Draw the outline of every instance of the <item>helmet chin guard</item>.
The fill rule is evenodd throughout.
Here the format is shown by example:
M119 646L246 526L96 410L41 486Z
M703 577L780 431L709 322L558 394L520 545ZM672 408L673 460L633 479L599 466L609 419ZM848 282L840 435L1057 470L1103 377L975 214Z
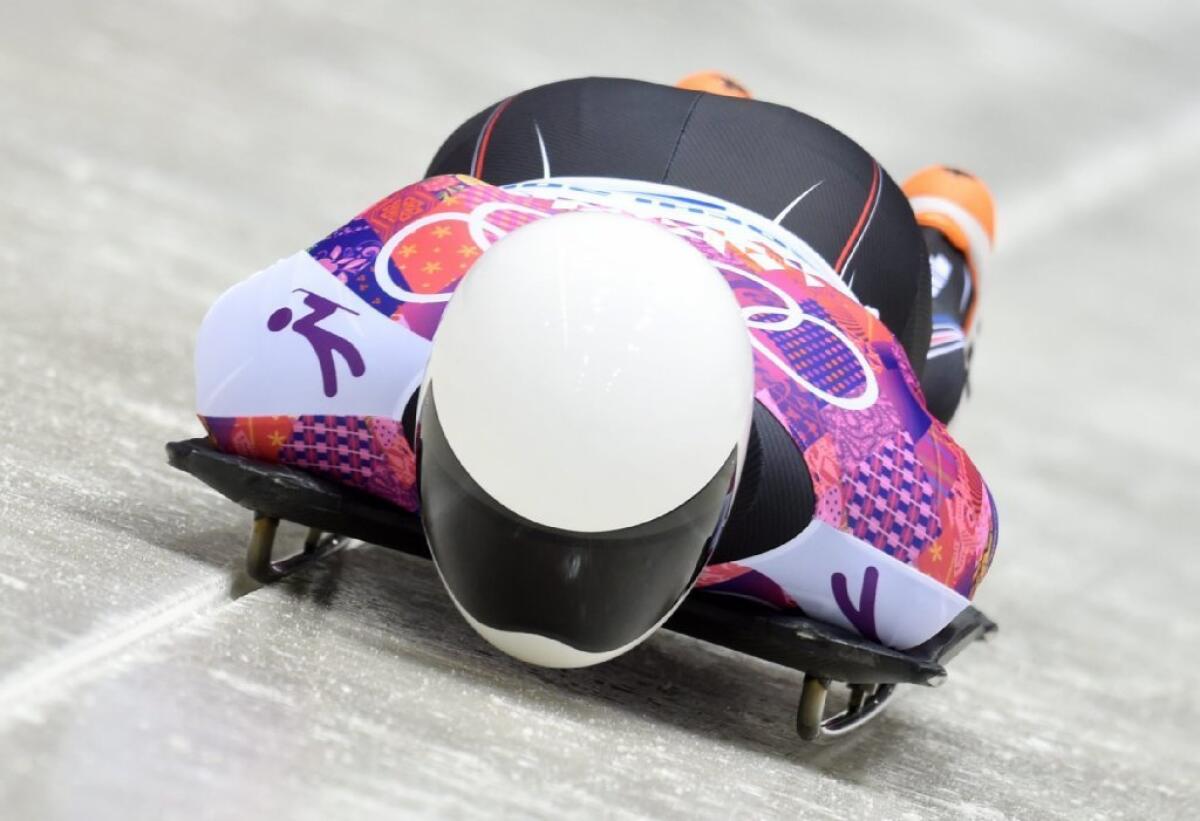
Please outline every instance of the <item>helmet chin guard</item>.
M580 532L545 526L525 518L504 507L474 481L448 443L438 417L435 384L425 392L420 418L420 467L423 490L422 519L436 566L458 609L477 632L500 649L524 661L554 667L588 666L615 656L640 642L666 619L689 590L711 553L734 496L737 454L735 449L700 491L675 509L643 524L608 531Z
M689 243L657 224L613 213L583 212L555 216L523 226L496 243L478 260L452 297L437 333L419 405L417 438L423 524L440 574L459 610L482 636L512 656L546 666L581 666L609 659L637 644L665 620L686 594L711 553L733 498L752 412L753 372L751 349L739 307L720 274Z

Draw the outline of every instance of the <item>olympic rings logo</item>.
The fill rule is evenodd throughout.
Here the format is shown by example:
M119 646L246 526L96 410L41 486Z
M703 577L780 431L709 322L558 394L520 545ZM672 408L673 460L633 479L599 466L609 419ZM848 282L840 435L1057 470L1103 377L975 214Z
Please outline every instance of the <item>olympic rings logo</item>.
M399 286L392 278L388 269L388 263L393 252L407 239L426 226L443 222L466 222L470 237L482 254L509 231L489 222L488 218L497 212L511 212L528 214L540 218L550 216L546 212L515 204L503 202L488 202L478 206L468 213L456 212L442 212L419 218L410 223L395 234L382 246L375 259L373 270L377 284L387 295L402 302L429 304L448 302L453 292L424 294L410 291Z
M732 264L713 261L714 267L723 272L752 281L768 290L780 301L781 305L750 305L742 307L742 315L748 329L780 334L792 330L807 322L815 324L832 336L852 355L863 376L864 386L861 394L851 397L837 396L811 383L754 334L750 334L752 347L774 365L789 379L826 403L847 411L863 410L872 407L879 398L879 384L864 354L842 330L825 319L807 314L792 296L771 282ZM479 205L469 212L444 212L421 217L406 225L384 244L376 257L373 268L377 285L388 295L402 302L428 304L447 303L454 292L424 294L403 289L392 279L388 266L392 253L406 240L424 227L442 222L465 222L472 241L484 252L510 231L487 220L496 213L511 212L542 218L551 214L527 206L504 202L487 202ZM685 239L695 239L689 232L683 231ZM671 225L663 226L679 234Z
M854 358L861 371L864 381L863 391L856 397L837 396L812 384L754 334L750 334L752 346L791 380L827 403L847 411L863 410L872 407L879 398L879 385L872 368L861 350L835 325L820 317L807 314L791 295L769 281L741 268L725 263L715 263L715 267L726 273L747 279L768 289L783 305L748 305L742 307L742 315L748 329L780 333L792 330L807 322L815 324L835 338ZM768 320L755 317L774 317Z

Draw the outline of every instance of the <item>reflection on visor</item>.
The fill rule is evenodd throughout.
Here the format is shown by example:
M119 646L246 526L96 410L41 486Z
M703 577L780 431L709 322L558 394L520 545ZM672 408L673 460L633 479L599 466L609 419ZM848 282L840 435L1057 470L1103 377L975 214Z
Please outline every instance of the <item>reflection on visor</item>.
M477 621L496 630L538 634L590 653L605 652L639 639L668 614L689 589L710 556L731 503L735 482L737 448L698 493L676 509L644 524L607 532L583 533L539 525L503 507L470 477L448 444L438 418L432 383L428 384L419 422L418 451L422 519L431 550L442 577L458 604Z

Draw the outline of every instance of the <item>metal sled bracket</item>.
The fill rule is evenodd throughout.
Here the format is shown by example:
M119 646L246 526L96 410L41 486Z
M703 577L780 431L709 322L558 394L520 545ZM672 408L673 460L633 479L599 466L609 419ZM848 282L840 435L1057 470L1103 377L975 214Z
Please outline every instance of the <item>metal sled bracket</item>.
M895 696L896 684L850 684L850 701L845 710L830 717L825 716L826 703L830 684L828 679L806 673L796 718L796 729L801 738L817 743L826 743L851 732L880 714Z
M279 580L301 568L319 562L348 545L351 540L316 528L310 528L301 551L280 560L273 560L273 550L279 519L256 512L249 542L246 561L246 572L256 581L266 584Z

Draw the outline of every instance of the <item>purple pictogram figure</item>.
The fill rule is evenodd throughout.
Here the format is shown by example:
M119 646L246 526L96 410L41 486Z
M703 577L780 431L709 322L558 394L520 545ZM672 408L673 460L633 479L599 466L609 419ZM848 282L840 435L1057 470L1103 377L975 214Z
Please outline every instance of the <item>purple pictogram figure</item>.
M865 570L858 607L854 605L849 596L847 578L843 573L835 573L831 578L832 591L838 607L862 636L872 641L879 642L875 621L875 603L879 572L876 567L870 566Z
M337 377L333 353L341 354L353 377L361 377L365 372L365 363L359 351L349 340L319 326L318 323L340 310L358 316L357 312L336 303L306 289L294 289L294 293L306 293L304 304L311 309L311 313L293 322L293 313L289 307L282 307L273 312L267 320L267 329L272 332L281 332L291 324L291 329L305 338L312 347L317 357L321 371L324 393L328 398L337 394Z

